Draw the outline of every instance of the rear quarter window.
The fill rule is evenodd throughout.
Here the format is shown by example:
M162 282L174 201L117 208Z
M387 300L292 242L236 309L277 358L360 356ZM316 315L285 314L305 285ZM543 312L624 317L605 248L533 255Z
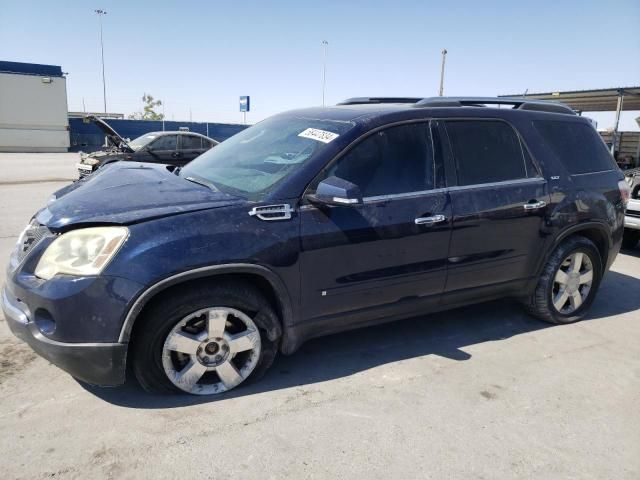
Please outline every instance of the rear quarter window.
M545 120L534 120L533 124L547 146L564 165L570 174L578 174L612 170L615 166L614 160L597 132L592 126L581 123Z

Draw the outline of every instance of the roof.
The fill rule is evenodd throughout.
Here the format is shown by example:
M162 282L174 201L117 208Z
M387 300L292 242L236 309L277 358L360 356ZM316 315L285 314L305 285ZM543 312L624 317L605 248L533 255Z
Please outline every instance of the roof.
M502 95L499 97L515 97L536 100L554 100L562 102L577 111L586 112L611 111L616 111L619 96L623 95L622 111L627 111L640 110L640 86L634 87L622 87L602 89L571 91L539 93L528 93L525 95Z
M17 62L0 61L0 73L8 73L30 75L56 77L62 77L63 73L60 66Z
M92 112L88 112L68 111L68 118L84 118L88 116L94 116L105 119L124 119L125 115L122 113L112 113Z
M173 130L169 131L153 131L142 134L145 135L151 135L160 136L172 134L183 135L192 135L199 136L207 138L210 138L202 134L197 132L187 131L178 131Z
M350 98L339 103L334 107L329 107L328 111L335 114L337 109L347 109L347 113L341 112L342 120L346 120L349 115L353 119L363 115L380 114L395 110L446 108L460 108L465 107L480 108L493 108L508 107L508 109L544 112L575 115L574 111L568 106L556 100L540 100L520 97L428 97L424 98L412 97L358 97Z

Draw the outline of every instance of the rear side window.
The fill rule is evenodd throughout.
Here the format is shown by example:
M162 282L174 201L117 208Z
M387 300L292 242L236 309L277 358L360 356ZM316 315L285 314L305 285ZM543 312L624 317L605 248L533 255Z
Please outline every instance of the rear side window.
M416 192L433 189L435 170L429 123L418 123L387 128L369 136L356 146L329 169L325 177L336 176L349 181L359 186L364 197Z
M502 121L484 120L445 121L456 165L458 182L461 186L505 181L536 176L530 158L525 158L519 137L510 125Z
M201 141L200 137L195 136L191 135L181 135L182 145L182 149L188 150L193 149L201 149Z
M609 170L614 169L614 162L609 152L594 128L590 125L574 122L542 120L533 121L534 126L543 138L543 140L548 147L563 164L569 173L577 174Z

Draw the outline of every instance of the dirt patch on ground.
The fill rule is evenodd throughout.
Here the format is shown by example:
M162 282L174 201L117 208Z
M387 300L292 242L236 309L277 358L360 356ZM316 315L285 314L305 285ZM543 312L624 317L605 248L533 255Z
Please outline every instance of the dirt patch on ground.
M25 344L18 341L8 340L4 339L0 341L0 383L15 374L21 371L36 359L37 355Z

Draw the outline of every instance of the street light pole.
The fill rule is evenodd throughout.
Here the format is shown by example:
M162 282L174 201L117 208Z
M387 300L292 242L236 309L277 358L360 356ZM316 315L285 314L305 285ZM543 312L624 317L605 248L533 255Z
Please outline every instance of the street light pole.
M99 17L100 31L101 60L102 64L102 72L103 94L103 99L104 113L107 114L106 95L105 70L104 65L104 59L103 36L103 32L102 17L108 13L104 10L100 9L96 9L95 12Z
M442 53L441 74L440 83L439 96L443 97L444 84L444 80L445 66L447 51L446 49L443 49L441 53Z
M322 86L322 105L324 108L325 104L325 99L326 77L326 63L327 53L328 41L324 40L322 41L323 49L323 63Z

